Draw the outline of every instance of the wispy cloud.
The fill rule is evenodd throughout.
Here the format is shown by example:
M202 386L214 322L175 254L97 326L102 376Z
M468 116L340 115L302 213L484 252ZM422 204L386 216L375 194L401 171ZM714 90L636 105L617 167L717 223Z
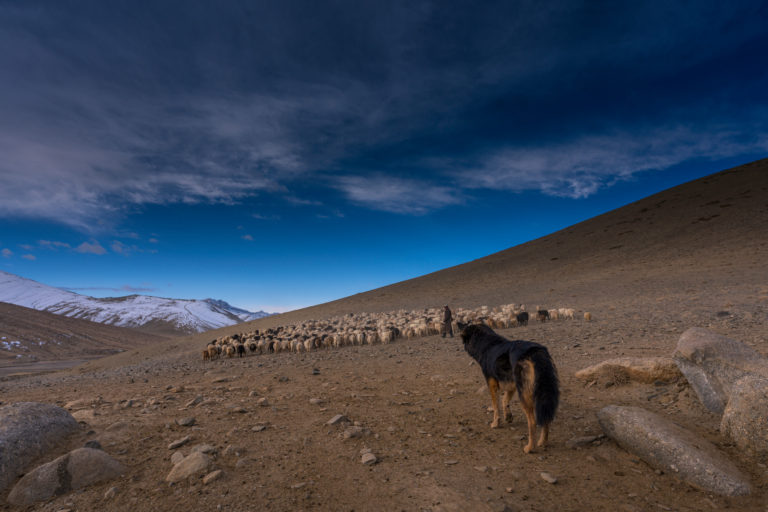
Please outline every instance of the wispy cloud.
M107 250L97 241L92 241L90 242L84 242L75 248L75 251L81 253L85 254L89 254L102 255L107 253Z
M444 166L452 169L451 175L466 188L481 188L516 191L537 190L548 195L576 198L586 198L607 186L641 172L663 170L692 159L714 160L737 154L753 154L768 153L768 131L745 137L737 127L704 127L696 128L674 126L653 131L622 132L584 136L568 142L540 146L503 149L478 158L479 165L459 162L443 162Z
M0 250L0 255L1 255L5 258L9 258L14 254L11 250L7 248L2 248L4 249Z
M35 255L31 254L25 254L21 256L22 258L30 261L34 261L37 259Z
M248 241L252 241L254 240L253 236L249 234L244 234L246 235L241 236L242 239Z
M458 204L462 202L461 192L456 188L432 184L424 181L377 175L379 176L344 176L336 179L336 186L345 193L349 200L355 203L368 208L395 213L421 215L436 209Z
M38 240L37 245L42 248L54 250L63 249L71 249L71 245L67 243L59 241Z

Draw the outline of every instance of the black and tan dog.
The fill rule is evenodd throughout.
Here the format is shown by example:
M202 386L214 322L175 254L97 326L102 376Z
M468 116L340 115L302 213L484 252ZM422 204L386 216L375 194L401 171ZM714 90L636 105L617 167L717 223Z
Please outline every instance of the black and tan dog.
M549 424L553 421L559 401L559 387L557 370L545 346L532 342L519 340L511 341L499 335L485 325L469 325L458 323L465 349L480 365L491 395L494 416L490 427L497 428L500 422L498 399L501 390L502 413L506 421L510 418L509 403L516 390L528 424L528 442L524 449L527 454L533 450L537 424L542 429L536 446L543 447L548 439Z

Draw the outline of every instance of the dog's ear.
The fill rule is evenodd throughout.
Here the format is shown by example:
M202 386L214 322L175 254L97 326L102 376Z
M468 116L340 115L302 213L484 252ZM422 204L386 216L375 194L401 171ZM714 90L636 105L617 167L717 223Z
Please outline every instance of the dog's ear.
M457 321L457 325L459 330L462 331L470 324L459 322L461 321Z

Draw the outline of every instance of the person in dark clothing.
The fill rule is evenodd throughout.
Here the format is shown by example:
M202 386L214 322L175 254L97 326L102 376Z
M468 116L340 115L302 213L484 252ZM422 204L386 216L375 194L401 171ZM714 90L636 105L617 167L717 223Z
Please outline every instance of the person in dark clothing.
M442 336L445 339L446 333L453 337L452 320L452 315L451 311L446 304L444 307L443 317Z

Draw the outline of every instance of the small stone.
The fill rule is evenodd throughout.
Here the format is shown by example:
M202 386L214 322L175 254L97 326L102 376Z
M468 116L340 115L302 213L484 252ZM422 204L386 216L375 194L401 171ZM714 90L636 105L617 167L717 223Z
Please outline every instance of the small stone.
M194 417L186 417L182 418L176 419L176 424L180 426L190 426L194 425L196 421Z
M558 481L556 477L547 472L540 472L540 477L547 482L551 484L555 484Z
M484 473L488 471L488 467L486 466L475 466L474 469L479 472Z
M346 422L348 423L351 421L343 415L342 414L338 414L331 419L325 424L330 425L334 425L338 424L342 422Z
M513 493L514 491L512 487L506 487L505 490L505 492L509 493Z
M170 450L174 450L182 446L187 443L191 440L191 436L186 436L173 442L168 445L168 449Z
M257 391L253 390L254 391L249 392L249 397L255 397L259 396L259 393Z
M256 403L258 406L262 406L265 407L269 405L269 403L266 397L262 397L258 399Z
M216 383L225 383L230 381L231 379L228 377L220 377L213 379L211 382L215 384Z
M187 408L195 406L199 404L203 401L203 396L198 394L195 398L187 402L185 405Z
M253 429L250 429L254 432L261 432L267 429L267 426L265 425L257 425L251 428Z
M362 464L367 465L371 465L376 463L378 459L377 458L374 454L369 452L369 453L364 454L361 458L361 460Z
M209 454L215 453L216 450L215 447L209 444L200 444L196 445L191 448L191 452L199 452Z
M111 499L115 497L118 491L118 487L112 486L114 487L111 487L105 492L104 497L106 499Z
M445 465L453 465L458 464L459 461L457 460L452 460L454 459L445 461Z
M204 472L211 466L211 459L205 454L199 452L195 452L186 457L180 462L176 464L166 478L166 482L175 483L185 479L190 476Z
M185 458L185 455L179 450L175 452L174 452L171 457L171 462L174 466L180 462Z
M300 489L306 486L306 482L302 482L295 484L291 485L291 489Z
M584 437L573 438L565 442L565 446L572 449L589 444L595 441L600 437L597 436L582 436Z
M342 434L342 439L350 439L362 437L365 433L363 428L359 426L351 426L345 430Z
M314 368L312 372L312 375L318 375L320 374L320 370L316 368Z
M101 450L103 448L98 440L88 440L84 445L85 448L88 448Z
M222 470L216 470L212 472L203 477L203 484L206 485L214 481L219 479L222 475Z
M316 398L312 398L308 400L311 405L320 405L323 403L322 399Z

